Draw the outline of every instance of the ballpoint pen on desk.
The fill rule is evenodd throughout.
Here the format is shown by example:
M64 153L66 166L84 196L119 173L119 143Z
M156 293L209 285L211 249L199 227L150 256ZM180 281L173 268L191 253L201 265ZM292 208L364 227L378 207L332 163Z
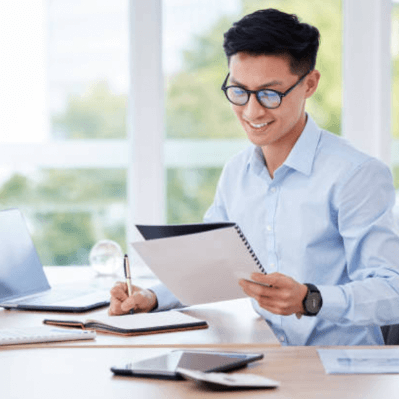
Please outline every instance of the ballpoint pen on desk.
M128 290L128 295L131 296L133 292L131 282L131 278L130 267L129 263L128 256L129 255L125 254L124 259L124 272ZM133 314L135 310L131 309L129 314Z

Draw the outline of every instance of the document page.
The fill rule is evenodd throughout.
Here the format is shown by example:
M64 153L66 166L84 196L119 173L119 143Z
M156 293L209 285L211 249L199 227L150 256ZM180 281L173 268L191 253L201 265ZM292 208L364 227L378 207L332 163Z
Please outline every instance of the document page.
M327 374L378 374L399 373L399 349L395 349L377 347L373 349L318 349L318 353Z
M136 242L131 244L147 265L164 285L185 305L191 305L228 300L246 297L238 283L240 278L249 278L252 273L261 271L252 254L245 245L234 227L228 227L220 229L193 234Z

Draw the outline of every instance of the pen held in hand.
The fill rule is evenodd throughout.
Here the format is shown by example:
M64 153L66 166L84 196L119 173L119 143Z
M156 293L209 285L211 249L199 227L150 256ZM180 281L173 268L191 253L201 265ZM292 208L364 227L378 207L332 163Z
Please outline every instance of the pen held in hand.
M130 267L129 263L128 256L129 255L125 254L124 259L124 272L128 290L128 295L131 296L133 292L131 282L131 278ZM132 310L131 308L130 313L133 314L134 312L133 308Z

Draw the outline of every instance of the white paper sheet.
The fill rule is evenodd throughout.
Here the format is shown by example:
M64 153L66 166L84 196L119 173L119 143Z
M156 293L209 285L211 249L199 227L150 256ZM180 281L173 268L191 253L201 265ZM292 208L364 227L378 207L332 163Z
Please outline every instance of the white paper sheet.
M164 285L185 305L191 305L242 298L246 296L238 283L240 278L249 279L252 272L260 272L260 269L234 227L230 227L199 233L132 243L132 245L147 265Z
M318 353L327 374L376 374L399 373L399 349L377 347L372 349L318 349Z

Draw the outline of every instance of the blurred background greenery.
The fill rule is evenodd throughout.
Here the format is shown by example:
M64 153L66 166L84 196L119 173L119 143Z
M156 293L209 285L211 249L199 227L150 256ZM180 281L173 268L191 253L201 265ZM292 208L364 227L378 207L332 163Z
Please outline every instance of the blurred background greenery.
M321 33L321 44L316 68L321 71L322 77L318 91L308 102L308 110L320 126L336 134L341 134L341 62L342 20L341 1L298 0L241 0L241 13L234 15L223 15L204 32L192 36L182 55L182 65L179 70L165 76L165 139L188 139L192 140L246 138L220 88L228 71L227 64L222 48L223 33L241 16L261 8L272 7L291 13L296 13L302 21L317 26ZM0 205L2 209L13 207L20 207L31 221L30 227L43 264L54 265L87 264L89 251L96 241L105 238L115 240L126 250L125 216L126 212L126 170L97 169L49 170L41 169L32 174L14 173L0 186ZM115 93L106 79L89 83L83 92L71 94L63 111L51 115L51 132L56 140L127 139L126 122L127 95ZM221 169L217 167L201 168L169 168L166 172L167 204L167 223L187 223L200 222L206 210L211 204ZM399 84L399 64L397 53L394 59L394 96L398 96ZM399 117L397 113L393 119L394 136L399 137ZM395 20L399 22L399 7L396 3L393 15ZM165 29L177 28L167 25ZM398 176L399 169L393 172Z

